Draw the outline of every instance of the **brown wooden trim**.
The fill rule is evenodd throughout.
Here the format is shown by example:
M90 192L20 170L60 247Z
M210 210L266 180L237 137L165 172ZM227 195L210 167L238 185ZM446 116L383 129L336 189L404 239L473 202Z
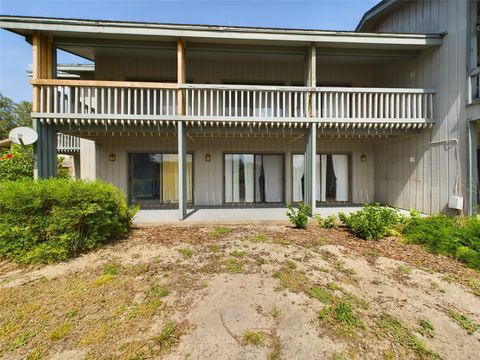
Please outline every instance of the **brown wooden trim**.
M177 41L177 84L180 86L185 83L186 76L185 69L185 43L183 39L179 38ZM185 104L184 93L180 88L178 91L178 115L185 115Z
M38 86L42 85L53 86L74 86L97 87L106 87L129 88L148 88L175 89L179 89L178 84L172 83L143 82L115 81L93 80L77 80L55 79L31 79L30 84Z

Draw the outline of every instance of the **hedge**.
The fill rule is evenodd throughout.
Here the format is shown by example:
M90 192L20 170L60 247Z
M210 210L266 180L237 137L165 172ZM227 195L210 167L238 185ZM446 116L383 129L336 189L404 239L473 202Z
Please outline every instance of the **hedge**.
M93 249L103 243L124 237L129 231L134 213L134 210L128 208L125 199L114 186L100 181L86 182L79 180L49 179L36 181L32 180L0 182L0 255L11 259L16 262L32 264L37 263L50 263L65 260L85 250Z

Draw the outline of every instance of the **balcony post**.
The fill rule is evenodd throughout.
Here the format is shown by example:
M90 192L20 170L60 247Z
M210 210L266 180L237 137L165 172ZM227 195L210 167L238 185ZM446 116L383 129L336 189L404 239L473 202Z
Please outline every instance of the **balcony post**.
M316 142L317 136L316 134L317 124L311 121L305 135L305 187L304 202L310 207L312 217L315 213L316 209ZM305 71L305 85L309 87L316 87L316 49L314 44L312 44L308 47L307 51ZM313 103L312 102L312 91L307 91L307 117L311 118L315 116Z
M186 167L186 130L183 121L178 121L177 124L178 148L178 199L179 219L182 220L186 217L187 209L187 190ZM185 83L185 44L183 39L177 39L177 82L180 86ZM178 115L185 115L184 90L180 88L177 93L178 97L177 109Z
M478 138L477 125L477 121L470 121L467 123L468 129L467 128L468 142L468 185L469 189L468 194L468 204L467 211L468 215L474 215L477 213L478 199L478 175L477 158Z
M56 131L52 125L43 124L37 119L33 119L33 126L38 134L38 140L34 147L34 178L47 178L56 176L57 172L57 138ZM32 80L43 79L50 79L54 78L56 71L56 62L55 49L52 36L38 32L34 32L32 36ZM39 112L41 108L40 99L40 87L34 84L32 107L33 112Z

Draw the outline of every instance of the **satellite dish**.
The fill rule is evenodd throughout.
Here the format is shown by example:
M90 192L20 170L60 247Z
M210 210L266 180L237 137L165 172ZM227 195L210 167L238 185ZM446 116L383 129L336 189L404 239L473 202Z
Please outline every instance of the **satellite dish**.
M19 127L12 129L9 134L9 138L13 143L18 144L23 146L32 144L36 142L38 138L38 134L37 133L34 129L27 127Z

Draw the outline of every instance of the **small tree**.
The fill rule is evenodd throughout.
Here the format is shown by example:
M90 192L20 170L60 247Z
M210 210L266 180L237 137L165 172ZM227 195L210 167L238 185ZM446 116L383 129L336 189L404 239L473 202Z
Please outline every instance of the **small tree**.
M24 101L16 103L9 98L4 96L0 93L0 139L7 138L11 129L20 126L25 126L29 127L32 125L31 114L32 110L32 106L30 102Z
M298 209L292 208L294 207L290 204L287 205L288 211L287 210L287 215L290 221L294 226L295 228L300 229L305 229L308 223L310 208L309 206L303 203L299 203Z

